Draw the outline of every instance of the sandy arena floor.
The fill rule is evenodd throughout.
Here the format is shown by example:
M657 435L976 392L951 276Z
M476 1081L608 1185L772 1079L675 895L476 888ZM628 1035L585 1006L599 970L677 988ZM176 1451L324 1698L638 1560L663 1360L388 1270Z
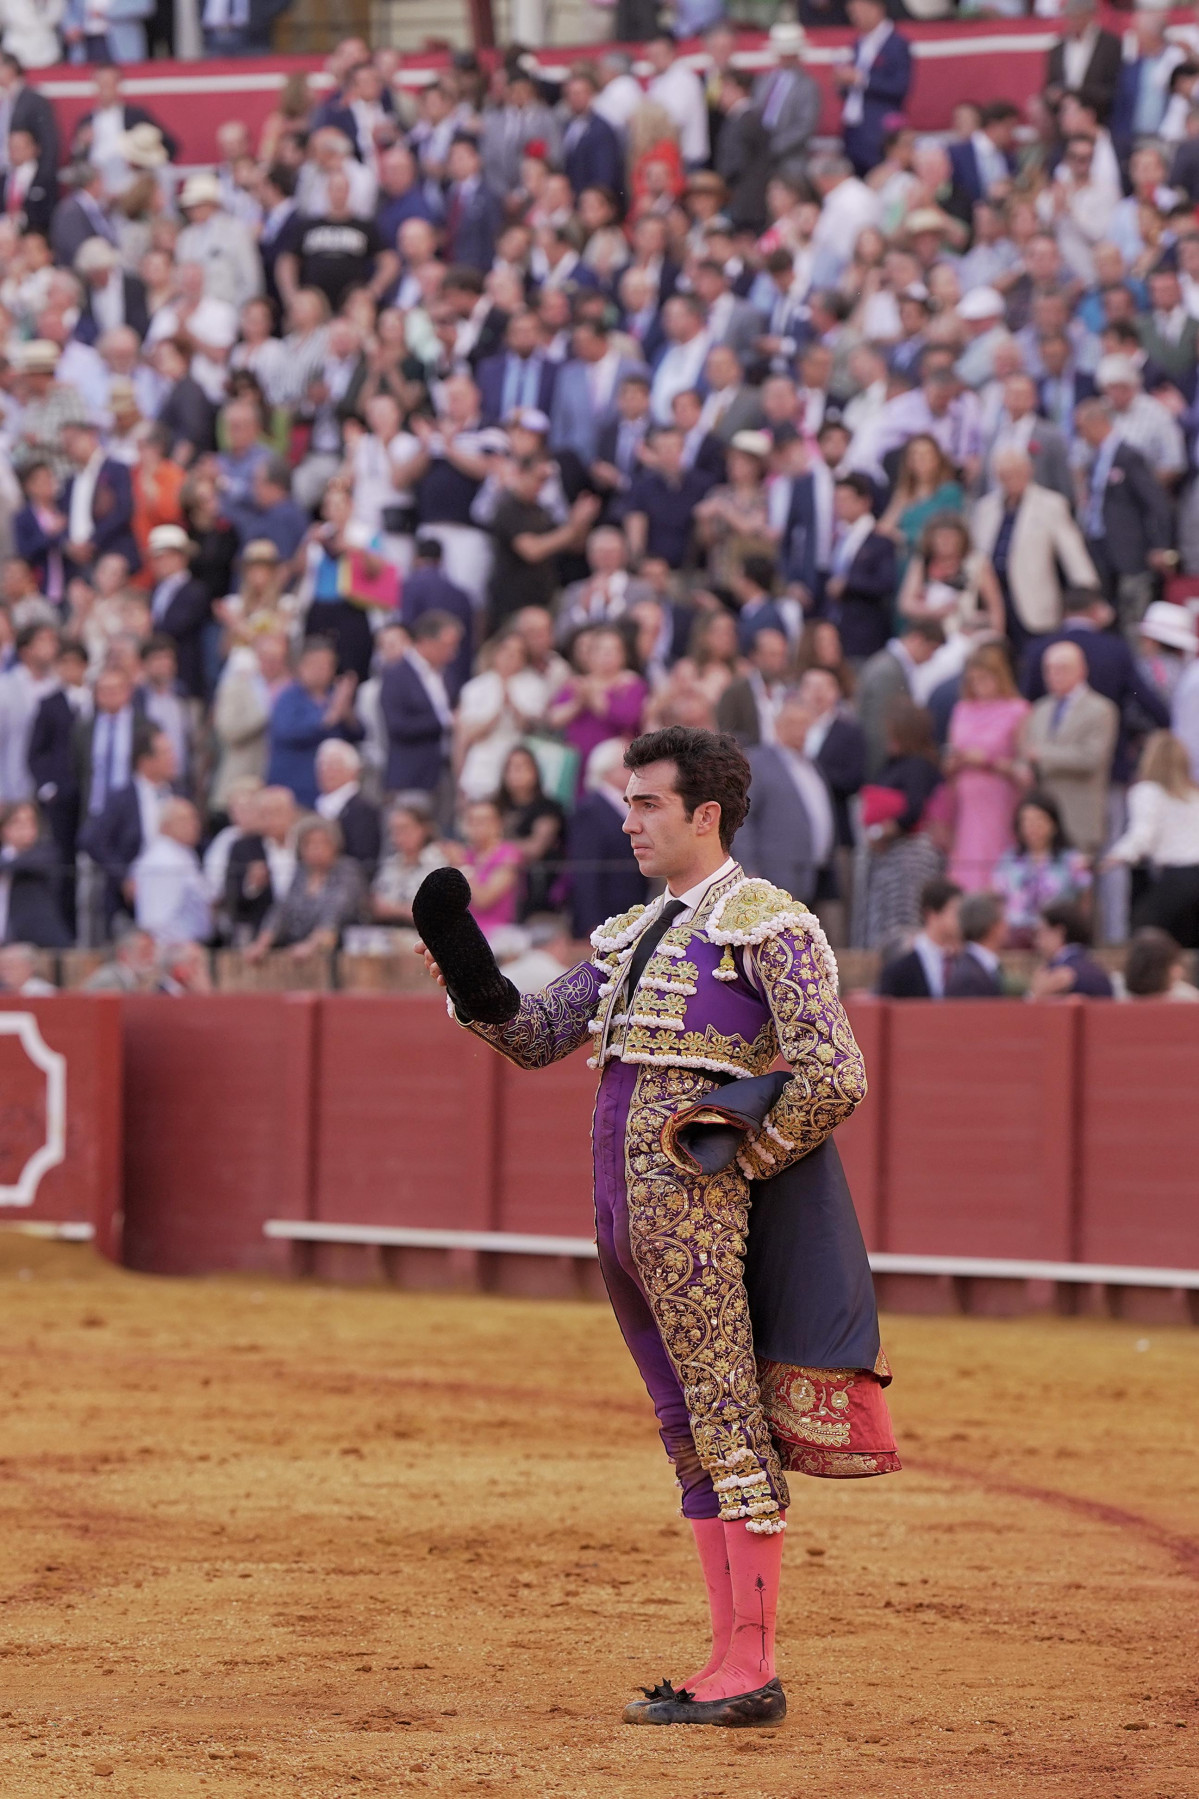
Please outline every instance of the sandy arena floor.
M389 1794L627 1795L635 1799L858 1799L858 1795L1081 1795L1185 1799L1199 1794L1199 1430L1199 1334L1085 1321L1005 1322L889 1318L884 1335L898 1375L891 1394L907 1472L882 1481L842 1484L797 1479L780 1629L791 1718L773 1733L630 1730L618 1718L637 1681L684 1673L702 1647L701 1593L645 1398L605 1308L236 1282L165 1282L110 1271L82 1251L0 1236L0 1595L0 1799Z

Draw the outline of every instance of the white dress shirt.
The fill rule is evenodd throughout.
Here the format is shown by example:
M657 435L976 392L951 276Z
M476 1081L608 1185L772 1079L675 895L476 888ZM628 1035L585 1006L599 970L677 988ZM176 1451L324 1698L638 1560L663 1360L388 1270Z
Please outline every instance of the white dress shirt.
M647 96L663 107L679 128L681 155L687 164L705 163L709 153L709 125L706 95L701 79L687 63L676 59L664 73L655 77L648 85Z
M137 857L132 870L135 893L135 913L138 926L152 934L159 943L204 942L212 933L211 907L201 866L195 851L168 837L159 836Z

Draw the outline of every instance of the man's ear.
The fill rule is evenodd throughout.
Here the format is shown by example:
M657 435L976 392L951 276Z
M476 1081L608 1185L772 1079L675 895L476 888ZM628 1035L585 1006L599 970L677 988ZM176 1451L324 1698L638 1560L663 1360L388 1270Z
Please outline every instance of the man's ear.
M695 815L698 833L705 835L720 831L721 809L719 802L712 801L702 803L696 810Z

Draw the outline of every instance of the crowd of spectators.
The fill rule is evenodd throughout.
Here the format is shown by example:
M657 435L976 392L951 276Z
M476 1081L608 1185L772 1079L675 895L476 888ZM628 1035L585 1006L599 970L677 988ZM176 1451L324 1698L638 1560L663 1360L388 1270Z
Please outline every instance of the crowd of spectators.
M575 938L646 893L622 832L622 746L641 729L680 722L732 731L754 763L753 806L735 853L819 911L835 944L881 950L894 979L937 993L994 990L1004 947L1038 948L1043 991L1092 990L1088 939L1199 947L1199 544L1199 31L1138 10L1121 38L1098 26L1091 0L1065 0L1041 95L1025 108L958 99L935 136L908 124L911 50L882 0L846 0L854 42L835 66L840 130L825 138L802 25L775 24L765 73L746 73L727 22L712 23L698 60L648 23L640 62L601 46L553 82L517 47L488 69L464 53L417 91L399 85L399 57L350 38L329 58L329 88L290 76L260 134L226 121L215 169L180 168L168 123L125 100L118 67L95 67L95 103L68 135L9 49L0 52L0 941L49 949L120 941L127 968L149 944L180 988L202 981L194 946L232 944L250 959L394 947L427 870L454 861L470 878L478 919L509 960Z

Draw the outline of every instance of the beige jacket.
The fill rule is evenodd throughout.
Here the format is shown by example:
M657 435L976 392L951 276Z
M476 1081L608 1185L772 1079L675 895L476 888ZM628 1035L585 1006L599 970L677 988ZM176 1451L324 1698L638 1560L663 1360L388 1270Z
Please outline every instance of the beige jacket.
M1018 510L1009 554L1008 579L1013 605L1022 624L1035 635L1055 631L1062 619L1062 597L1058 571L1059 561L1071 587L1098 587L1099 579L1081 533L1062 495L1032 483L1026 490ZM979 500L972 519L975 549L990 558L1004 517L1003 492L995 490Z
M240 647L233 651L218 684L214 701L213 728L218 748L219 762L211 798L214 810L226 807L230 784L242 775L265 777L268 758L269 705L252 650Z
M1038 702L1025 720L1022 739L1023 755L1037 767L1038 783L1057 801L1070 845L1090 856L1098 853L1105 843L1107 826L1106 812L1112 759L1119 726L1119 711L1113 702L1084 684L1070 697L1057 730L1052 729L1058 702L1050 694Z

